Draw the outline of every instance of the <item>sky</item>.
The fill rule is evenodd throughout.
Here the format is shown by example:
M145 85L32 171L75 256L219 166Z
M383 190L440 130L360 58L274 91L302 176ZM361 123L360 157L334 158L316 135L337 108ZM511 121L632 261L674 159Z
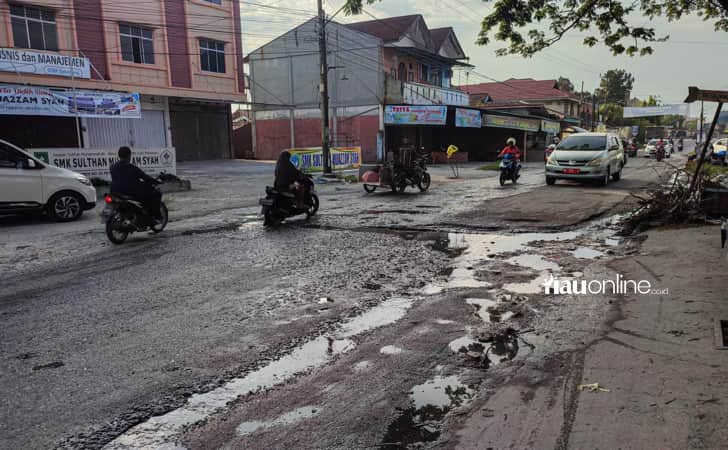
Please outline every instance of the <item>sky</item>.
M624 69L634 75L633 97L645 98L651 95L658 97L663 104L682 102L687 95L689 85L709 89L728 90L728 59L724 56L728 48L728 33L714 31L712 24L694 16L670 23L665 20L649 21L641 17L633 18L639 25L651 23L659 36L669 35L670 39L664 43L653 43L654 54L642 57L614 56L603 46L587 47L582 44L583 35L568 35L555 45L532 58L511 56L498 58L494 53L503 43L493 42L487 46L479 46L475 44L480 27L480 19L490 11L492 3L479 0L384 0L365 9L378 18L412 14L422 14L429 28L452 26L466 54L478 73L501 81L510 78L556 79L560 76L568 77L579 91L583 81L585 90L590 91L599 85L600 74L610 69ZM242 0L243 28L243 46L246 53L264 44L316 14L316 0L249 0ZM324 0L324 7L328 15L335 13L344 0ZM367 15L348 17L341 13L334 19L343 23L372 19ZM472 83L489 81L471 73L468 80ZM692 104L690 116L698 116L700 106ZM715 109L714 104L705 103L706 114L712 114Z

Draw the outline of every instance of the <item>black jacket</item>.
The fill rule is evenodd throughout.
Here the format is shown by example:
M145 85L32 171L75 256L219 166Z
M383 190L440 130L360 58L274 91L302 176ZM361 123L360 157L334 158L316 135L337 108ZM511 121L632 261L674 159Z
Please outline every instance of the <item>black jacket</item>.
M274 184L276 189L283 191L289 190L291 184L297 181L301 181L307 177L298 169L294 165L290 160L290 153L284 150L279 157L275 171L275 180Z
M127 161L118 161L111 166L110 170L112 179L110 193L131 195L146 194L153 190L152 186L159 183L155 179L149 176L136 166Z

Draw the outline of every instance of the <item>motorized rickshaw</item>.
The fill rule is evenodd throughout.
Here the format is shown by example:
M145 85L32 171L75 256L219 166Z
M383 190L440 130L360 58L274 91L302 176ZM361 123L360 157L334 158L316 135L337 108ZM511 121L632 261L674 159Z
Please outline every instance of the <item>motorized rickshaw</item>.
M404 143L394 152L389 152L384 164L378 165L362 174L361 179L364 189L368 193L372 193L378 188L387 188L394 192L403 193L408 186L417 187L422 193L430 187L431 179L426 167L427 155L422 147L418 152L412 144Z

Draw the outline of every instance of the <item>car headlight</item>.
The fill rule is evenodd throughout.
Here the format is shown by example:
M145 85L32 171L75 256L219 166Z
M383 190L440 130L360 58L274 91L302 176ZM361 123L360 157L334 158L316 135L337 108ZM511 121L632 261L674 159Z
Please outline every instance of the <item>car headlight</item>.
M558 165L556 158L552 155L548 157L547 162L548 165Z
M89 178L85 176L81 175L77 175L79 176L76 176L76 180L83 184L88 186L92 186L92 184Z
M602 165L606 162L606 158L595 158L587 163L588 166L600 166Z

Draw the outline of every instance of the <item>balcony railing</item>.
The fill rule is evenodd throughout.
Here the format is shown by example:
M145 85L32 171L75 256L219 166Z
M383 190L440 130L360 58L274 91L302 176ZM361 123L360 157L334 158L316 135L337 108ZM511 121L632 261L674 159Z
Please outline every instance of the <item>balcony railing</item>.
M467 93L459 90L439 87L431 85L409 82L402 82L402 92L403 102L407 104L420 105L442 105L465 106L469 106L469 97Z

